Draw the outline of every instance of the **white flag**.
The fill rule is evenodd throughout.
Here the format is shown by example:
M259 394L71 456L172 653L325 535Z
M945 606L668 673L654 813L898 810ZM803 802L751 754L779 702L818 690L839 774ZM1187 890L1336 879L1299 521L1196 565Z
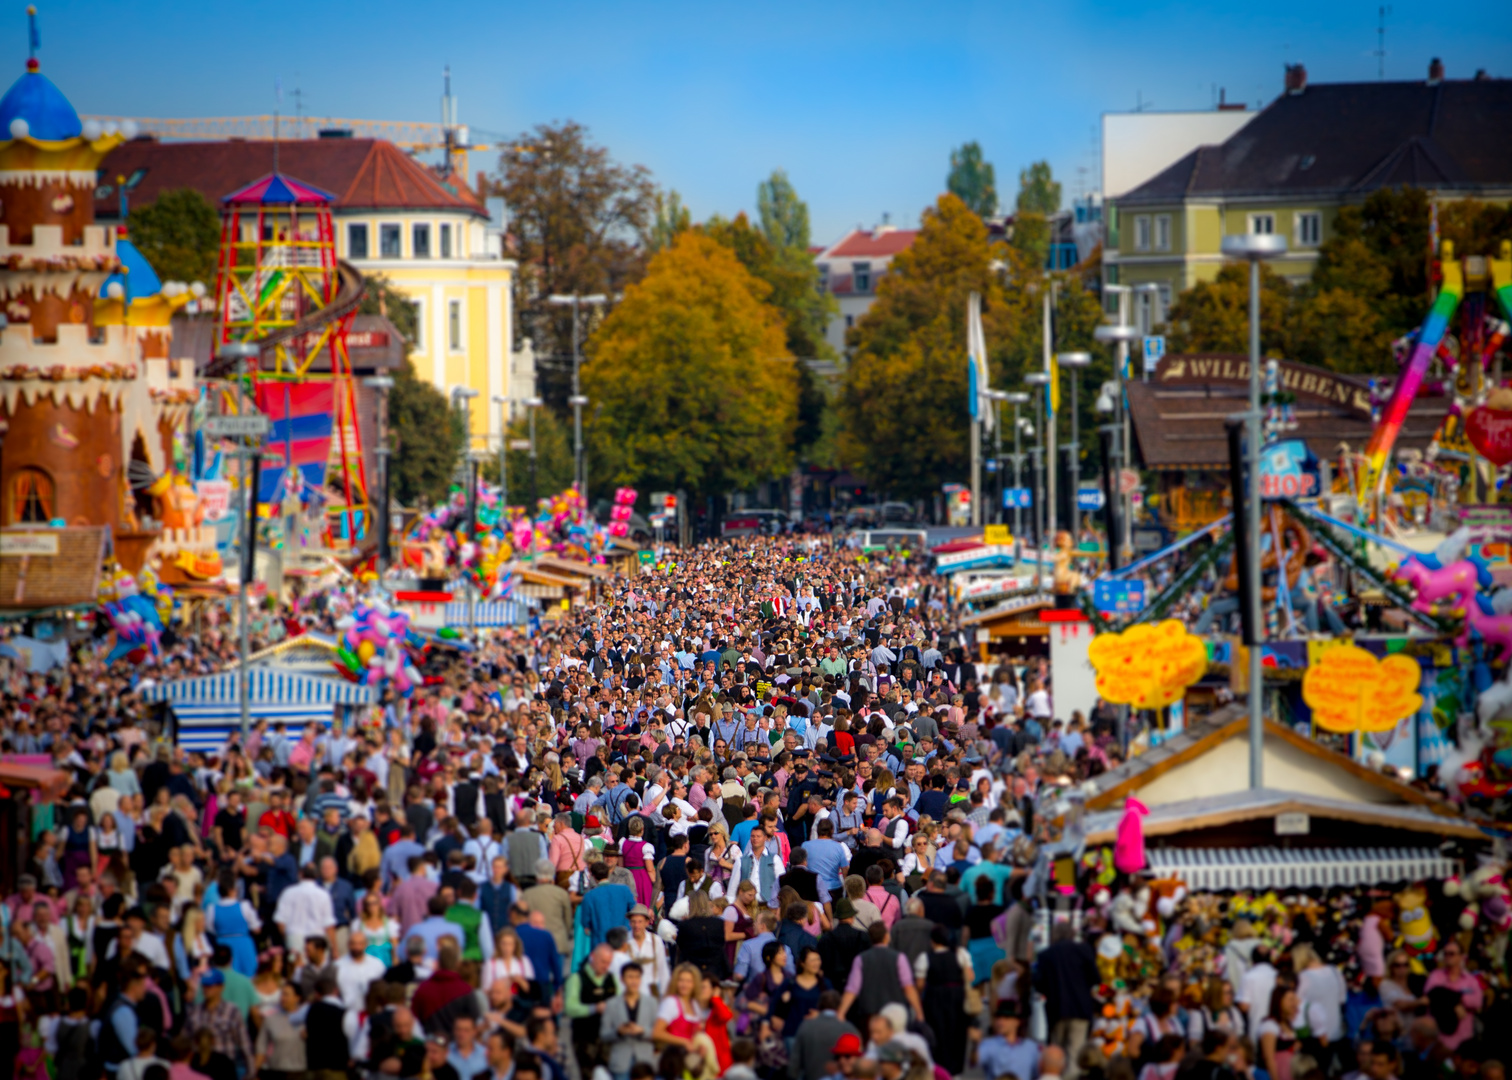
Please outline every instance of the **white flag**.
M971 412L973 419L980 419L988 432L993 431L993 411L988 405L985 395L989 382L987 352L981 318L981 297L976 291L969 294L968 308L967 345L970 368Z

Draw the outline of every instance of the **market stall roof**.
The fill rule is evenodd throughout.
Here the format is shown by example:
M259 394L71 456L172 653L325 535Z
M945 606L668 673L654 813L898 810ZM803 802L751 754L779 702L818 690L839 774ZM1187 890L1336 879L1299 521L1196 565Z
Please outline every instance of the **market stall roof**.
M1127 383L1130 416L1141 458L1147 467L1156 470L1211 470L1229 467L1225 418L1248 407L1248 358L1241 354L1170 354L1161 361L1149 382ZM1294 396L1293 410L1298 427L1291 435L1305 440L1320 459L1334 459L1341 442L1360 451L1373 435L1369 381L1282 359L1278 369L1282 390ZM1433 438L1449 402L1443 397L1420 397L1414 401L1397 444L1400 449L1425 449Z
M72 776L66 771L43 765L24 764L16 762L0 762L0 785L7 787L37 790L43 802L55 801L65 796L72 784Z
M606 580L614 577L614 571L606 567L554 556L541 555L534 558L535 565L542 570L552 573L573 575L601 580Z
M1483 839L1483 832L1467 821L1447 818L1424 806L1365 803L1302 792L1265 788L1254 790L1246 788L1235 792L1156 805L1143 820L1144 835L1151 839L1275 817L1282 814L1297 814L1440 836ZM1122 808L1090 814L1081 823L1089 845L1113 844Z
M374 701L370 686L275 666L257 666L248 670L249 713L252 721L267 720L270 724L283 723L294 729L309 723L330 723L336 706L362 706ZM178 742L183 748L197 750L218 748L240 727L239 671L233 670L218 674L159 683L142 691L142 700L149 703L168 703L179 722Z
M7 528L0 532L0 608L31 610L47 608L76 608L91 609L98 606L98 584L111 530L106 525L57 528L31 526Z
M1135 793L1151 809L1170 803L1184 803L1248 790L1248 718L1242 706L1230 705L1188 726L1186 730L1090 781L1089 810L1120 808L1125 797ZM1421 807L1442 821L1463 819L1453 806L1396 779L1382 774L1283 726L1267 721L1264 728L1264 773L1268 787L1288 793L1306 793L1308 797L1339 800L1354 804L1391 804Z
M990 639L1041 637L1049 636L1048 625L1039 618L1040 611L1054 606L1054 598L1046 593L1033 593L1003 601L986 610L965 616L961 620L962 625L986 627Z
M1292 849L1247 847L1243 848L1156 849L1148 853L1149 871L1157 876L1179 878L1191 889L1222 891L1363 886L1445 879L1459 872L1459 861L1444 856L1435 848L1330 848Z

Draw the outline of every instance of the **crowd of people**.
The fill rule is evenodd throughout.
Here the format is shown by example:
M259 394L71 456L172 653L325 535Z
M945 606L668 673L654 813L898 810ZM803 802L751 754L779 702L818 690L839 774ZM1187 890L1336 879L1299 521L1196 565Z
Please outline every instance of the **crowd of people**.
M145 681L215 670L230 647L214 635L178 641L150 668L107 670L85 644L67 669L49 676L10 675L3 697L5 752L46 755L71 778L64 798L29 806L31 851L17 891L0 906L0 1080L336 1080L347 1077L447 1080L834 1080L925 1080L978 1070L990 1080L1387 1080L1502 1079L1498 1031L1510 1031L1499 983L1451 932L1437 953L1396 951L1393 907L1243 913L1237 900L1183 896L1129 925L1118 901L1054 915L1044 903L1045 809L1060 788L1118 766L1123 754L1114 709L1061 717L1043 659L999 657L984 665L925 553L860 554L816 536L718 542L668 556L652 573L607 581L594 601L432 660L430 685L319 731L262 724L213 753L184 753L137 698ZM300 629L329 631L354 594L331 593L304 607ZM1108 874L1103 892L1131 902L1152 884Z

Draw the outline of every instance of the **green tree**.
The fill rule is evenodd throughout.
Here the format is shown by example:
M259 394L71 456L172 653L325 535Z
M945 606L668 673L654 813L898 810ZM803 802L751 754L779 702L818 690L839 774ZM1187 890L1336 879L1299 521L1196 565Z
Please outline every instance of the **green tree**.
M759 183L757 195L758 213L762 231L769 243L776 249L783 252L796 251L807 255L810 242L809 210L806 203L799 198L785 171L777 168L767 180Z
M1167 331L1170 352L1214 352L1247 353L1249 336L1249 270L1247 265L1228 263L1222 267L1213 282L1201 282L1179 295L1168 311ZM1285 280L1262 264L1261 269L1261 349L1265 356L1286 356L1293 289Z
M392 493L405 505L427 507L446 495L466 438L460 416L450 408L445 394L417 375L408 355L417 334L415 305L379 274L366 277L366 290L358 310L364 314L380 314L388 318L405 340L405 359L394 375L395 384L389 397L389 423L395 449L392 459Z
M796 380L781 317L767 302L772 287L749 272L731 250L701 230L691 230L678 236L670 248L653 256L643 280L631 286L588 345L589 360L583 371L584 390L598 410L590 428L596 476L609 483L684 490L700 496L741 490L784 474L790 466L796 407Z
M571 442L571 426L550 410L542 408L537 410L535 430L536 462L536 492L539 497L550 497L571 487L573 476L573 458ZM508 470L509 500L512 505L528 505L531 491L531 468L529 451L511 449L506 452L506 466ZM530 434L528 415L512 420L507 431L510 441L528 442ZM489 473L492 477L497 473L497 464L490 464Z
M1019 172L1020 189L1016 198L1011 242L1031 266L1042 267L1046 265L1050 243L1050 218L1059 211L1061 199L1061 184L1054 180L1049 163L1040 161Z
M214 207L195 189L184 188L162 192L154 203L133 208L129 213L128 226L131 239L163 281L200 282L213 289L216 281L220 234L220 218Z
M655 218L648 242L648 248L652 253L670 247L677 234L691 226L691 216L689 211L682 203L680 195L676 190L657 192Z
M988 242L984 223L958 196L946 193L923 215L920 234L908 250L898 255L879 285L876 301L851 334L852 352L838 400L841 424L838 441L841 460L879 490L904 498L929 497L943 482L964 480L969 469L966 322L968 295L974 291L982 295L991 385L1012 386L1035 361L1027 343L1037 332L1039 306L1027 287L1040 281L1017 253ZM993 269L994 259L1009 264L1007 276ZM1020 284L1006 288L1005 276Z
M586 127L570 122L540 126L515 138L503 154L494 190L505 198L520 263L517 308L524 332L537 343L541 395L560 412L565 412L571 383L572 308L548 303L551 294L604 294L615 297L642 274L656 216L656 188L647 169L615 162L606 149L591 142ZM603 315L597 308L584 307L579 318L584 338Z
M992 164L984 160L979 142L971 141L951 151L949 171L946 182L947 191L956 196L971 210L984 219L997 213L998 199L995 184L995 171Z

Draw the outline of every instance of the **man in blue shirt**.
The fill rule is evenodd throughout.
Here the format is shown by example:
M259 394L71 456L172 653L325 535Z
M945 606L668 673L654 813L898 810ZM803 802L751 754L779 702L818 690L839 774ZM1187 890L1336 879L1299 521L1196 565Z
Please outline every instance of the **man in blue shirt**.
M589 872L595 882L594 887L584 894L579 908L582 930L589 936L591 948L605 943L609 930L615 927L629 928L628 918L633 908L637 907L635 893L625 885L608 881L610 869L603 861L590 864Z
M517 901L511 909L511 920L521 941L525 957L530 960L546 1001L550 1001L563 989L562 960L554 937L545 927L545 915L540 912L532 913L523 901ZM560 1006L553 1004L553 1011L560 1011Z
M384 889L389 889L396 880L404 880L409 876L408 862L411 857L423 855L426 849L416 841L413 827L407 824L400 826L399 838L386 849L381 857L380 868L381 879Z
M1014 1011L1014 1003L1005 1001L999 1004L993 1023L993 1035L983 1040L979 1045L978 1056L979 1067L987 1080L997 1080L1010 1075L1020 1080L1036 1080L1040 1073L1041 1053L1039 1046L1033 1040L1019 1037L1020 1020Z
M807 854L808 866L817 876L819 884L832 898L843 895L843 872L850 862L850 852L844 845L834 839L834 822L828 816L816 824L816 837L801 845Z

